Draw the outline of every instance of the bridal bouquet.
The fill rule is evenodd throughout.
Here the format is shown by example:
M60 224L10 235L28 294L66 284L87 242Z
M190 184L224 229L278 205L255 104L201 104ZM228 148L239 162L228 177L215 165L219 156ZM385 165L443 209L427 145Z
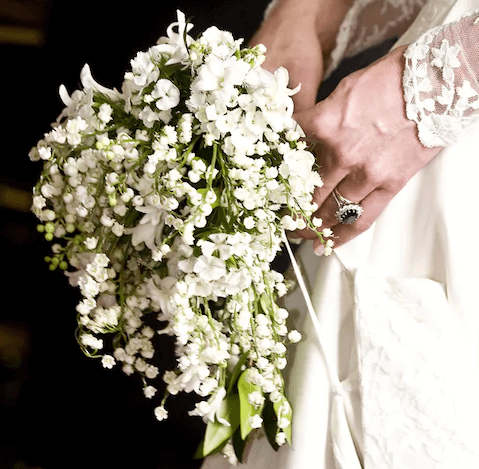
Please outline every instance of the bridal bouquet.
M167 396L183 392L195 392L199 399L189 415L202 417L207 424L204 441L198 451L199 458L221 451L232 460L241 459L245 442L252 431L262 427L275 448L291 440L292 409L286 397L282 372L286 365L286 345L300 340L299 332L286 328L287 311L279 306L277 301L289 288L283 276L269 267L289 230L310 226L330 251L333 242L319 229L320 219L311 218L317 206L311 202L314 189L322 184L312 155L300 139L304 134L292 118L293 107L286 69L279 69L273 74L261 68L265 50L262 46L241 49L230 33L211 27L195 40L187 34L192 27L178 11L178 21L170 25L165 36L146 52L137 53L119 91L105 88L94 81L86 64L81 73L82 88L70 96L62 85L59 93L66 106L49 133L30 151L31 160L44 160L43 172L34 190L33 211L41 222L39 229L52 244L50 269L63 268L71 284L77 286L82 296L77 308L79 345L88 356L99 357L107 369L119 363L126 374L138 373L142 377L145 397L152 399L160 388L165 390L154 412L159 421L167 417ZM166 333L175 337L176 368L161 375L154 363L154 338Z

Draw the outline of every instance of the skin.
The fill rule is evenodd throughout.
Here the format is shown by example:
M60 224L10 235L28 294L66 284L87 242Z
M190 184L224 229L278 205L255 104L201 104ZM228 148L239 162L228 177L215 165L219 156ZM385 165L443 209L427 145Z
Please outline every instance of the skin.
M315 104L315 98L323 75L323 65L334 46L334 37L352 1L346 0L280 0L252 40L253 44L263 43L268 50L264 67L272 71L281 65L289 70L291 88L301 82L301 90L295 97L295 118L305 132L309 141L316 142L315 150L324 186L316 191L313 198L319 207L315 215L323 219L323 226L333 229L336 248L369 228L391 200L417 172L427 165L441 148L425 148L418 139L416 124L406 118L402 84L405 47L398 47L368 67L353 73L343 79L331 95L323 101ZM362 203L364 214L351 225L340 225L334 216L337 206L331 191L335 188L347 199ZM322 255L323 247L315 234L308 230L302 230L296 234L302 238L315 240L313 246L316 254Z

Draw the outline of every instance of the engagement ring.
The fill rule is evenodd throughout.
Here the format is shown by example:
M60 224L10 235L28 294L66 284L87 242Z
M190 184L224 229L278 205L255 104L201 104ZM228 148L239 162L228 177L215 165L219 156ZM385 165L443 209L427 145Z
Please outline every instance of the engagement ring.
M336 218L340 223L345 224L351 224L355 222L362 214L363 210L362 206L358 203L353 202L349 200L342 196L335 187L332 194L338 206L338 208L335 214Z

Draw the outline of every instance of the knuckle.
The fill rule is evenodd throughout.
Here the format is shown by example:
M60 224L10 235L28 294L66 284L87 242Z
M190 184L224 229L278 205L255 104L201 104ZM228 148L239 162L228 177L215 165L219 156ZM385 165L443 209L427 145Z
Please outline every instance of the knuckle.
M357 165L357 160L356 156L353 152L349 152L340 145L338 145L335 151L336 166L341 169L346 170L351 168Z
M404 186L405 185L405 181L400 177L394 177L392 176L385 181L381 184L381 188L385 191L394 194L398 193Z
M370 165L370 166L364 169L363 172L364 176L364 180L368 182L370 186L376 187L380 185L384 179L384 174L383 170L378 166L380 165Z

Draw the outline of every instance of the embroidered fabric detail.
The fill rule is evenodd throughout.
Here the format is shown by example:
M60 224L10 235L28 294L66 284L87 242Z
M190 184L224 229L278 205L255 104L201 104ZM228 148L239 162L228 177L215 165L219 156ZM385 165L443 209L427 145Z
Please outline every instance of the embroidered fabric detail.
M364 274L356 278L356 325L359 339L358 352L360 370L364 440L364 469L466 469L479 467L479 425L476 393L477 387L476 371L470 361L470 352L463 342L464 332L458 318L449 307L441 285L427 279L400 279ZM464 370L471 369L470 377Z
M435 28L427 32L407 48L405 53L406 63L403 78L404 96L406 104L406 116L417 124L419 137L422 144L427 147L445 146L455 141L465 127L478 117L479 103L479 24L479 12L475 12L453 23Z

